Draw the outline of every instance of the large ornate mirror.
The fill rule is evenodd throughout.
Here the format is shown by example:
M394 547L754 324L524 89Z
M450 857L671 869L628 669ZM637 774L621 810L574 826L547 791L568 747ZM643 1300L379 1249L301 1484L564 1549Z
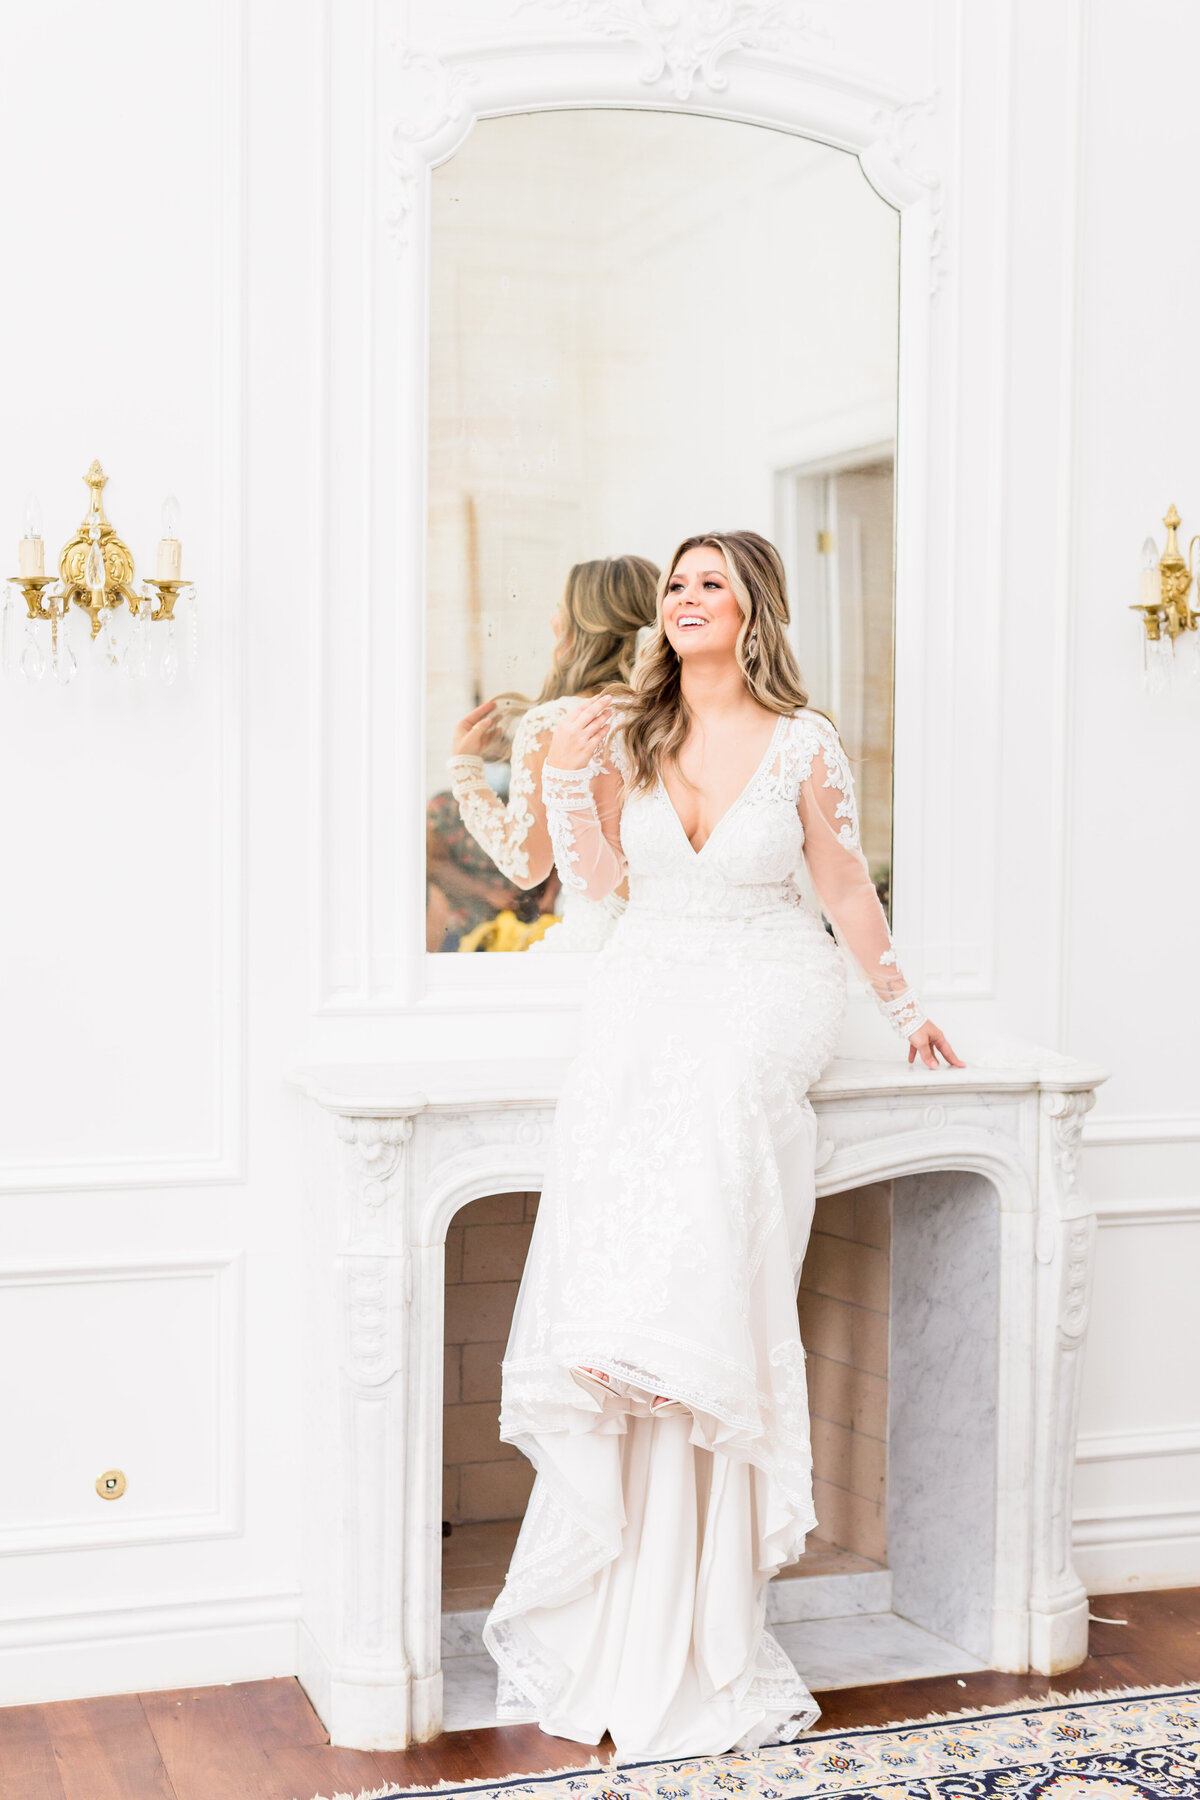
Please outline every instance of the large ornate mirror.
M555 111L485 119L432 179L427 687L428 949L552 949L558 895L555 877L531 891L507 879L463 825L446 772L456 722L481 700L499 695L509 743L524 706L556 692L556 630L565 589L580 565L621 558L622 609L644 605L645 564L661 565L681 538L699 530L750 526L775 539L788 566L794 638L812 702L834 717L856 767L865 854L886 901L891 875L894 459L898 324L899 215L870 188L854 156L783 132L692 115L608 109ZM485 766L490 789L507 800L509 768L498 740Z

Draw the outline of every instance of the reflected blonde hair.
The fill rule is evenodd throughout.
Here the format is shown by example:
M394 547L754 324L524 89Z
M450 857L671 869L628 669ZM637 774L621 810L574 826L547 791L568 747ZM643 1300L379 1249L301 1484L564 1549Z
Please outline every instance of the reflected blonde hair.
M620 692L620 729L629 764L627 792L633 794L653 788L665 761L676 766L692 717L681 690L681 661L664 633L662 611L664 594L682 556L693 548L712 547L723 556L731 587L744 618L734 649L748 692L767 711L787 715L806 708L808 700L796 659L786 634L789 616L784 566L776 548L757 532L744 530L703 534L686 538L677 548L658 584L655 630L641 650L627 687Z
M538 697L538 703L569 696L598 693L614 683L626 684L631 674L637 651L637 632L656 623L658 566L640 556L623 556L580 563L569 570L559 609L561 628L552 668Z

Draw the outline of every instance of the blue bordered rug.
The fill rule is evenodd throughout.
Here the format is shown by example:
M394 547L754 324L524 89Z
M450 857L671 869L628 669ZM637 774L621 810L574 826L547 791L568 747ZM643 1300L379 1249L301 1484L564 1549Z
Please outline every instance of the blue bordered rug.
M810 1796L844 1796L848 1800L1150 1800L1197 1800L1200 1795L1200 1686L1056 1697L1048 1703L933 1717L908 1723L807 1736L793 1744L741 1755L566 1770L426 1788L380 1788L356 1800L404 1800L415 1795L495 1797L499 1800L806 1800Z

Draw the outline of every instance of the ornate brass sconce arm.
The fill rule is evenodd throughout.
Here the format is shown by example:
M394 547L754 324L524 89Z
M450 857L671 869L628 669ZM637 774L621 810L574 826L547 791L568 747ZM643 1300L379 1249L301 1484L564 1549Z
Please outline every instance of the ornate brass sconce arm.
M1145 590L1141 601L1129 608L1142 614L1148 641L1158 643L1164 636L1173 642L1182 632L1196 630L1200 620L1200 613L1191 610L1189 597L1195 577L1192 562L1195 546L1200 540L1200 534L1192 538L1187 562L1180 553L1177 535L1182 519L1172 504L1163 520L1167 530L1167 543L1155 569L1144 571Z
M46 607L43 595L45 589L53 585L58 578L54 576L37 576L33 577L16 575L8 578L11 584L20 587L27 607L27 616L32 619L45 621L53 618L54 614L52 610Z
M177 597L181 590L191 584L181 580L163 580L155 578L143 577L143 586L147 589L154 589L158 597L158 605L150 614L155 621L172 620ZM143 596L148 603L150 594Z

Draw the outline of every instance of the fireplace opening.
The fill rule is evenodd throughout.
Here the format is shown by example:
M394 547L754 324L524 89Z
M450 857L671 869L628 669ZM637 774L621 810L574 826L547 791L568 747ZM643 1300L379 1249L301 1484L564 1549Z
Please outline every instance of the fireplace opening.
M443 1612L467 1612L489 1608L500 1590L533 1483L533 1468L515 1448L500 1441L498 1433L501 1363L538 1204L537 1193L496 1194L474 1201L455 1215L446 1236L442 1518L450 1529L443 1542Z
M996 1192L980 1176L939 1174L885 1181L818 1200L798 1292L798 1322L807 1357L817 1529L798 1564L779 1572L768 1598L768 1621L815 1691L865 1681L957 1673L982 1666L990 1576L987 1517L989 1387L994 1381ZM494 1722L494 1669L481 1644L482 1623L503 1582L532 1485L532 1468L498 1433L501 1363L539 1201L535 1192L493 1194L460 1208L448 1229L445 1249L442 1633L445 1730L474 1728ZM971 1446L970 1470L946 1478L949 1441ZM888 1526L890 1426L901 1432L892 1447L892 1530Z
M805 1558L785 1573L797 1577L878 1570L885 1565L890 1182L818 1200L798 1296L800 1327L808 1361L818 1533L809 1538ZM524 1457L497 1437L500 1366L538 1203L537 1193L496 1194L473 1202L456 1215L446 1236L445 1361L443 1445L443 1522L450 1527L444 1547L443 1612L489 1608L501 1586L532 1485L532 1469Z

